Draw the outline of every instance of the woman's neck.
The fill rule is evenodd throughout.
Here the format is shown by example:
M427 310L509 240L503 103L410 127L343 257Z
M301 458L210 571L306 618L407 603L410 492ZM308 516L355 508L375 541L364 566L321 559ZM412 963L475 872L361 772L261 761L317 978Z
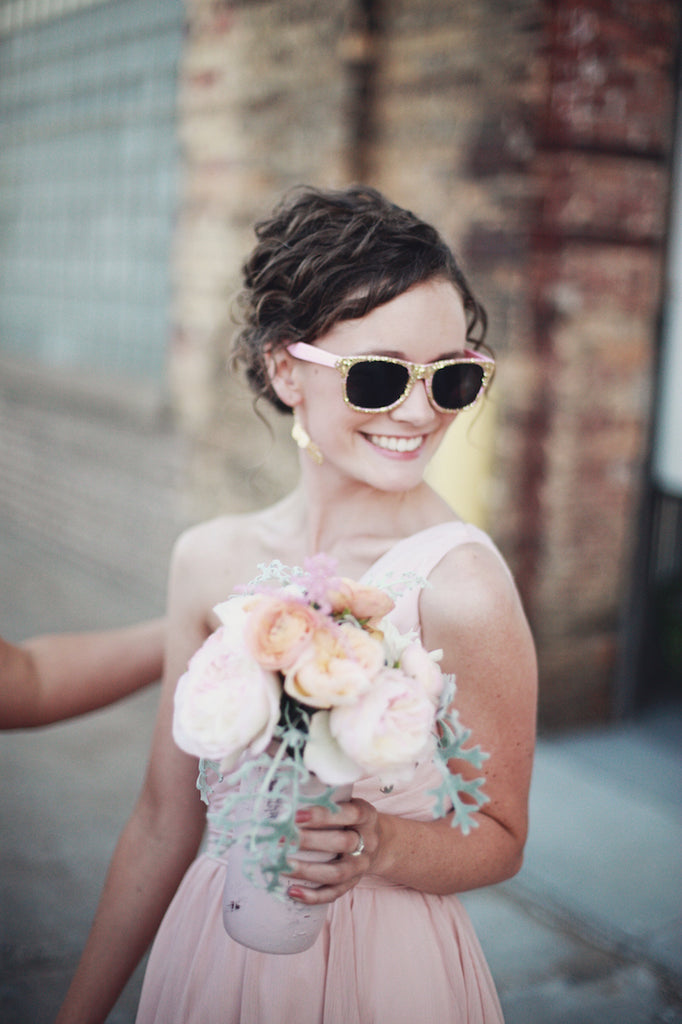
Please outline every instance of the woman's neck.
M305 474L297 488L273 509L279 524L289 535L298 560L318 552L324 552L337 559L341 572L350 575L359 575L398 540L429 526L455 518L449 506L424 481L414 490L403 492L381 491L350 480L336 490L315 485L315 480Z

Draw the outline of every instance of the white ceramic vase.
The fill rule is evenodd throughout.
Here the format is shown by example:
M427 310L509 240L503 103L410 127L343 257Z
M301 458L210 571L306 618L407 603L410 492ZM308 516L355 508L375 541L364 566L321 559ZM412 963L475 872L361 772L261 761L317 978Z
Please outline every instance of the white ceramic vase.
M321 930L327 914L328 904L308 906L286 896L287 889L295 882L292 877L281 878L275 892L266 890L266 881L256 868L254 882L244 873L244 862L247 856L246 839L238 830L236 840L229 848L223 895L223 921L226 932L239 943L252 949L272 954L289 954L301 952L312 946ZM259 764L242 783L252 793L254 803L267 770ZM316 796L330 788L313 775L300 789L304 796ZM334 788L332 798L337 803L350 799L352 785ZM323 852L298 851L296 858L323 861L332 858ZM267 817L277 818L280 801L267 798ZM254 805L245 801L239 812L240 816ZM299 886L311 883L295 880Z

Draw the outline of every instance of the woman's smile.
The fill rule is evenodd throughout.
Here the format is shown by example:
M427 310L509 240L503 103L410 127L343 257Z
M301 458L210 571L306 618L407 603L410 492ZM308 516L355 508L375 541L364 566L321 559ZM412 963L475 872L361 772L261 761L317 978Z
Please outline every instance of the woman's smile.
M415 453L422 447L427 436L423 434L415 436L402 436L378 434L364 434L371 444L390 452L402 454L407 453Z

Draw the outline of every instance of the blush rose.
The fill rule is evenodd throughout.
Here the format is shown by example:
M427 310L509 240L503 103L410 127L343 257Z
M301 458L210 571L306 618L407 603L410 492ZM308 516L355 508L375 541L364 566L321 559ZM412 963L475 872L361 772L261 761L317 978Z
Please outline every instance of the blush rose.
M192 658L176 689L172 736L179 748L194 756L220 762L221 770L230 770L243 758L256 756L265 750L271 740L279 715L280 686L276 676L261 667L242 646L236 645L228 627L220 627L205 642Z
M386 668L375 680L371 688L351 705L332 708L329 717L329 730L346 756L359 765L369 774L380 776L383 782L410 781L417 763L433 754L435 739L434 731L435 711L432 700L415 681L398 669Z
M427 652L419 642L411 642L403 651L400 663L401 670L418 683L434 704L438 705L443 689L443 676L438 662L442 656L442 650Z

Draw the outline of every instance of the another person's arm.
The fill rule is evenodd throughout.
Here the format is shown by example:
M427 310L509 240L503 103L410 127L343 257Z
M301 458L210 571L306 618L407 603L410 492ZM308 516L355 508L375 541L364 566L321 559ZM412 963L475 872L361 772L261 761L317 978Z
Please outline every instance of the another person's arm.
M0 728L7 729L42 726L105 706L162 678L165 620L155 619L128 627L94 632L47 635L33 638L19 645L11 644L0 638Z

